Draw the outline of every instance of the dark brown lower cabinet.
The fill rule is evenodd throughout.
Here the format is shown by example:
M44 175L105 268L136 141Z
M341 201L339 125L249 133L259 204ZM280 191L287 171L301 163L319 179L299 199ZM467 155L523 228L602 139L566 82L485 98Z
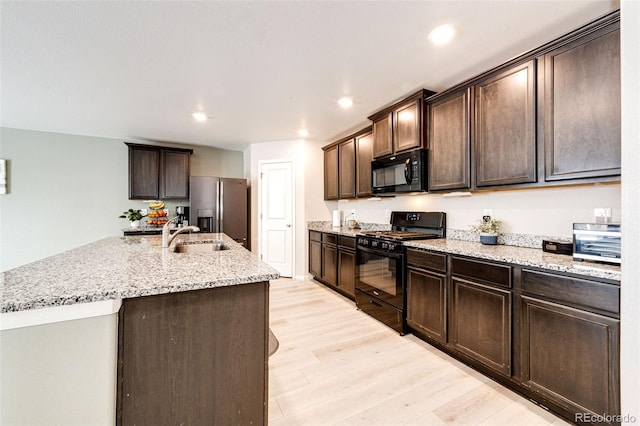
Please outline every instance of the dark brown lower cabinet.
M356 260L354 251L345 250L339 247L338 256L338 285L340 289L350 297L355 298L355 266Z
M522 376L522 384L533 391L552 399L572 412L608 415L619 413L619 320L523 295L522 300L521 356Z
M338 280L337 284L340 291L352 299L355 299L355 286L356 264L356 256L355 252L356 248L356 240L354 237L344 236L337 236L338 252Z
M428 336L444 344L447 340L447 325L446 321L447 303L446 292L447 282L445 274L439 274L412 268L409 268L407 272L407 324L412 327L422 332Z
M322 281L333 286L337 286L337 268L338 256L337 246L328 244L323 244L322 249L322 272L321 277Z
M316 277L320 277L322 273L322 245L321 241L322 233L315 231L309 231L309 273Z
M491 287L452 277L451 282L450 324L450 339L454 348L491 368L507 376L511 375L511 291Z
M571 274L566 274L462 256L409 248L407 254L407 324L421 337L448 353L574 423L619 424L616 420L620 414L620 287L619 282Z
M117 425L151 425L168 424L203 425L244 424L267 425L268 303L268 282L256 283L128 299L124 299L119 315Z
M356 259L355 250L356 246L355 237L341 235L325 232L309 230L309 272L317 280L355 301L355 279Z

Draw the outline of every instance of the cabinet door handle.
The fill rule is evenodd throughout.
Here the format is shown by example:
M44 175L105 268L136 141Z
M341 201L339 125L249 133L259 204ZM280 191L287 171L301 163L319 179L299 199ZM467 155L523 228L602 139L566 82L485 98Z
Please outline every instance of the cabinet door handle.
M407 159L405 162L404 172L405 178L407 184L411 184L412 180L412 174L411 163L411 159Z

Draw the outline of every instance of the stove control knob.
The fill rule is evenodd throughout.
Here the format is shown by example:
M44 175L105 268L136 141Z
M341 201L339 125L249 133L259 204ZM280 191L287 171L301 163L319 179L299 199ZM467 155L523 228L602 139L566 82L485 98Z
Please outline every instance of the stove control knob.
M381 248L385 250L388 250L389 244L384 242L381 244Z
M395 244L390 244L392 243L388 244L388 250L391 251L395 251Z

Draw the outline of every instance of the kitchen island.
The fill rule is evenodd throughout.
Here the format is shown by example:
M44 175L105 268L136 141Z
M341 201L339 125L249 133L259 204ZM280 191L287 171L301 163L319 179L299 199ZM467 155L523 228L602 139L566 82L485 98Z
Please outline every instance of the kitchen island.
M223 234L180 235L175 243L220 239L230 249L211 253L178 253L171 249L162 249L160 236L114 237L105 239L2 273L2 424L58 423L63 424L128 424L153 421L153 415L194 424L215 412L216 418L230 421L232 415L241 422L266 422L266 382L268 319L268 281L278 277L278 272ZM252 396L245 398L246 390L252 390Z

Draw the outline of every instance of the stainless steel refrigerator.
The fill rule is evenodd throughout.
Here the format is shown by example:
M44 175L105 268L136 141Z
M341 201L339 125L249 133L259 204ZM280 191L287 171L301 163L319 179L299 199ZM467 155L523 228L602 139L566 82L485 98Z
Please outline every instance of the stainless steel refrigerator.
M246 179L210 177L206 176L190 176L190 224L199 226L202 232L221 232L248 248L248 192Z

